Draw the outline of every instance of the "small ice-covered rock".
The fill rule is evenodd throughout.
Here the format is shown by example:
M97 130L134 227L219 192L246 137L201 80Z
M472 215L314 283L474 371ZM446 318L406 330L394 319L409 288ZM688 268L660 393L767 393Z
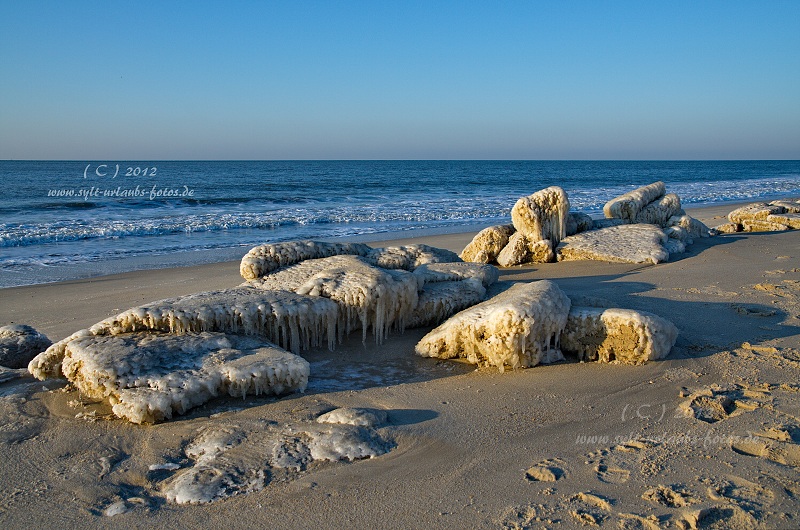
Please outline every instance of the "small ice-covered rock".
M472 240L463 250L460 256L462 260L466 262L485 263L493 263L502 249L508 244L509 237L515 232L513 225L499 225L486 228L477 233Z
M179 335L136 332L109 336L88 336L67 343L62 366L64 376L88 397L108 401L115 415L135 423L157 422L185 412L223 393L243 397L248 394L279 394L306 390L310 368L308 362L260 339L204 332Z
M365 261L377 267L388 269L400 269L412 271L423 264L455 262L463 261L455 252L422 244L414 244L405 246L396 246L373 249L364 257Z
M626 364L642 364L648 361L662 359L668 355L677 338L678 330L671 322L651 313L626 309L572 306L566 325L561 334L561 347L564 352L577 354L580 360L607 362L615 361Z
M669 238L663 245L665 249L669 254L670 256L684 253L686 250L686 244L682 241L678 239L673 238Z
M624 225L629 223L622 219L614 218L606 218L602 219L597 219L593 220L593 229L597 230L610 227Z
M436 263L421 265L414 270L413 274L423 282L423 290L425 285L432 283L478 279L485 287L489 287L497 281L499 277L499 271L493 265L465 262L449 262L447 263Z
M416 347L416 353L424 357L449 358L466 358L469 362L496 366L502 371L506 365L513 368L534 366L540 363L554 362L563 359L559 347L559 338L567 319L571 300L552 281L544 280L535 282L518 284L489 300L460 312L422 338Z
M248 252L243 258L240 265L240 272L243 278L248 280L258 278L274 270L306 260L328 257L338 255L356 255L363 256L368 254L373 249L367 245L355 243L332 243L304 240L266 244L255 247Z
M634 219L634 223L644 223L653 224L663 228L667 226L670 218L677 215L682 211L680 199L675 193L668 193L641 208Z
M743 229L742 225L737 223L724 223L714 227L713 230L719 233L726 234L741 232Z
M563 189L557 186L553 186L540 190L529 196L520 198L512 209L511 214L513 224L518 233L524 234L529 242L534 242L548 239L554 246L565 237L567 228L567 220L570 204L566 194Z
M508 267L530 263L545 263L554 261L555 255L553 251L552 244L549 239L534 241L529 240L523 233L517 231L509 240L508 244L497 257L497 262L499 266Z
M126 513L128 510L128 506L124 500L119 500L107 506L103 513L107 517L111 517L122 514Z
M379 427L386 423L387 419L386 411L377 409L359 408L349 408L348 407L335 409L319 416L316 421L320 423L351 425L361 426L374 428Z
M593 260L629 263L659 263L669 260L669 252L665 249L664 245L669 239L663 231L654 225L646 224L626 224L602 229L589 231L564 238L555 251L559 261Z
M580 212L569 212L567 218L566 234L567 236L593 229L594 227L594 220L587 214Z
M767 216L766 221L769 222L774 223L777 225L784 225L791 229L800 229L800 214L796 213L786 213L782 214L774 214Z
M604 206L603 210L606 218L615 218L622 219L629 223L635 223L636 218L641 210L651 203L662 197L666 194L666 189L664 183L660 181L636 189L615 198L607 202Z
M13 324L0 327L0 366L16 369L26 367L34 357L48 348L53 343L44 335L29 325Z
M406 318L405 323L408 328L437 325L456 313L483 301L487 292L482 282L476 278L471 278L465 280L427 283L419 294L417 305L411 314Z
M766 220L754 219L744 219L741 224L744 232L773 232L786 231L790 229L788 225L769 220L775 216L769 216Z
M682 228L686 230L692 239L706 238L712 235L714 233L704 223L684 213L674 216L669 219L667 224L671 227Z

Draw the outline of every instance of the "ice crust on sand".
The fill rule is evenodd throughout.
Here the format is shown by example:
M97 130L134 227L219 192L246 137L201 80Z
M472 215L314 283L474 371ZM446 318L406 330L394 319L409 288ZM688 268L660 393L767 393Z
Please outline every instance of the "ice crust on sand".
M613 199L605 204L603 210L606 218L617 218L622 219L630 223L636 222L636 217L643 208L654 201L662 197L666 194L666 189L663 182L659 181L654 183L638 188Z
M385 411L376 409L350 408L345 408L335 409L322 415L317 418L317 423L335 424L361 426L374 428L379 427L386 423L387 419L387 415Z
M373 250L369 245L354 243L330 243L305 240L266 244L255 247L248 252L243 258L240 265L240 273L244 279L255 279L280 268L307 260L328 257L336 255L354 255L365 256Z
M435 357L445 359L460 357L476 364L496 366L502 371L506 365L512 368L535 366L540 363L554 362L563 359L559 346L559 338L566 321L571 301L553 281L544 280L523 284L516 284L506 291L487 301L460 312L422 338L416 347L416 353L424 357Z
M179 335L147 332L137 332L106 336L92 336L71 341L66 347L61 371L87 397L108 401L116 415L134 423L157 422L185 412L223 393L243 397L249 394L279 394L306 390L310 368L307 361L265 341L254 338L204 332Z
M463 250L460 256L463 261L488 264L494 262L500 252L508 243L509 238L515 231L514 225L500 225L488 227L477 233L472 240Z
M0 366L16 369L26 367L34 357L48 348L53 343L44 335L29 325L13 324L0 327Z
M659 263L669 260L669 253L664 246L668 239L665 233L656 226L648 224L629 224L609 227L597 230L588 231L565 238L557 248L556 253L559 261L590 260L597 260L613 262L640 263Z
M539 191L527 197L520 198L512 209L511 214L513 224L518 233L523 233L530 242L549 240L554 246L566 236L567 222L567 217L570 205L566 193L559 186L553 186Z
M54 344L30 362L28 369L36 378L62 377L61 364L67 344L74 340L89 336L103 336L138 331L156 331L180 334L207 331L260 336L284 348L295 352L315 346L326 345L332 349L335 345L339 309L336 303L326 298L305 296L286 291L266 291L244 286L232 289L199 293L177 298L164 300L130 309L74 334Z
M648 361L662 359L668 355L677 338L678 330L671 322L651 313L627 309L572 306L566 325L561 335L561 347L564 352L577 354L581 361L597 361L607 363L613 361L626 364L642 364Z

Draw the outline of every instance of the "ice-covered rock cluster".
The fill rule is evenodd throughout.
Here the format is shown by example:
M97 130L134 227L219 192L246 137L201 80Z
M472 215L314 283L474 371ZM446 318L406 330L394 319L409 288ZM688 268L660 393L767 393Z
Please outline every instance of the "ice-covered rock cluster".
M113 402L115 413L137 423L169 419L173 413L181 413L223 391L249 393L302 390L306 384L298 379L285 380L273 378L276 352L283 351L285 364L295 357L284 350L295 352L325 345L331 349L350 332L361 329L364 341L369 330L380 343L390 331L415 326L438 324L449 316L484 299L487 287L498 279L498 271L490 265L464 263L452 252L422 245L373 249L365 245L333 244L303 241L257 246L242 260L241 271L246 278L259 274L238 287L163 300L129 309L55 343L29 362L28 369L37 378L66 377L88 395ZM238 383L224 375L232 370L229 355L223 366L216 366L222 350L249 351L235 356L235 366L245 365L252 375L252 384ZM242 342L243 338L227 339L225 334L258 337L265 346L219 346L218 341ZM265 357L264 348L270 348L273 354ZM142 350L136 355L131 348Z
M558 261L583 260L594 260L639 263L659 263L668 260L671 254L685 253L686 246L692 244L694 239L711 236L715 233L699 221L686 214L682 208L680 198L675 194L667 193L664 183L659 181L636 189L613 199L605 204L603 209L606 219L595 221L594 229L565 238L556 250Z
M8 368L25 368L32 358L50 346L51 342L47 337L29 325L13 324L0 327L0 366Z
M783 231L795 229L800 229L800 201L783 201L764 202L754 203L735 209L728 214L729 223L714 227L718 231L724 233L771 231Z
M489 227L478 233L462 252L462 260L482 263L494 263L506 267L528 263L576 260L597 260L638 263L657 263L668 260L671 253L682 253L694 238L707 237L713 233L705 225L687 215L681 208L680 198L674 194L667 194L663 182L657 182L629 192L608 202L603 209L607 219L594 221L584 213L569 211L570 205L565 193L560 187L550 187L518 200L511 212L513 224Z
M518 368L564 360L562 351L577 355L580 360L591 360L629 364L638 364L666 357L677 339L678 330L671 322L650 313L624 309L571 306L571 301L553 281L543 280L524 284L517 284L494 298L458 313L423 337L416 347L416 351L420 356L446 359L464 358L471 363L494 366L503 371L505 367Z

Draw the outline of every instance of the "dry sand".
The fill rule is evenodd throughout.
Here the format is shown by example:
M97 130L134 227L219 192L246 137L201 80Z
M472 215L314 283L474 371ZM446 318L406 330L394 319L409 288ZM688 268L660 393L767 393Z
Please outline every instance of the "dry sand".
M683 255L653 267L578 261L503 269L501 281L553 279L569 294L603 298L614 306L650 311L673 321L681 332L669 358L642 366L601 365L574 361L502 373L457 362L416 358L412 348L427 330L415 329L393 335L380 347L356 333L333 352L312 350L306 357L312 363L310 388L303 394L281 398L218 399L175 420L153 426L136 426L110 416L107 408L85 400L59 382L19 378L0 385L0 528L146 527L191 528L582 528L589 524L609 528L798 528L800 521L800 232L726 235L698 241ZM238 262L179 269L135 272L94 279L0 290L0 323L28 323L56 340L131 306L156 299L239 285ZM342 406L384 409L389 421L376 432L392 449L380 457L347 463L313 463L301 472L267 470L269 441L288 432L302 432L320 413ZM184 450L203 432L224 429L237 433L240 444L223 455L224 465L242 475L263 470L262 489L204 505L177 505L166 502L161 492L174 470L149 468L169 463L185 468L194 464ZM460 252L472 233L414 240ZM721 223L719 208L691 212L711 226Z

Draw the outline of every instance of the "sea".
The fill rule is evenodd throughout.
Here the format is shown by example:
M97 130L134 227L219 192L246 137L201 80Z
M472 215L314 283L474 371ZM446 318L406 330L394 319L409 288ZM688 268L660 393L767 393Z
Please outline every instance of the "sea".
M82 161L0 161L0 288L78 279L128 271L192 265L240 259L253 245L298 239L368 241L472 231L494 224L510 222L510 210L518 198L557 184L567 192L572 209L601 218L603 203L625 192L659 180L688 207L752 201L800 195L800 161L142 161L90 160Z

